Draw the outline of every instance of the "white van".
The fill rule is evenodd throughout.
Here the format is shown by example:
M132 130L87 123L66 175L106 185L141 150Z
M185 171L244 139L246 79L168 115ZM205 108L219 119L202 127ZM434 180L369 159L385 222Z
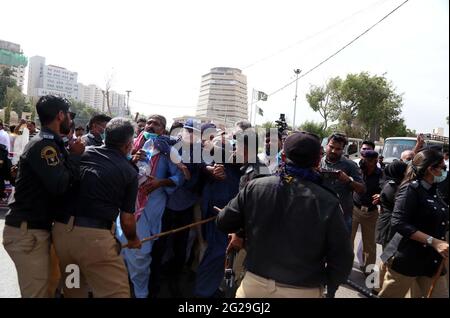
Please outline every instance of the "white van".
M384 163L388 164L393 162L395 160L399 160L402 152L406 150L411 150L415 147L417 139L416 137L391 137L385 139L383 150ZM444 143L443 141L425 139L425 147L436 146L440 147L440 151L443 151Z

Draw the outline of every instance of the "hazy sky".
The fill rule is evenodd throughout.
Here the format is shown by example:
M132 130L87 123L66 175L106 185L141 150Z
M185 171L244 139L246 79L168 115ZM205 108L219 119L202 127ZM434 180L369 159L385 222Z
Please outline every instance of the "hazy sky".
M70 0L15 0L2 2L0 6L0 39L18 43L28 57L39 55L46 57L46 62L78 72L78 80L83 83L104 86L106 75L112 73L114 77L112 89L122 93L131 89L130 104L132 112L161 113L171 120L174 116L194 115L198 99L201 76L214 67L220 66L241 68L247 76L249 100L253 88L270 94L294 79L294 68L300 68L305 72L336 51L400 4L404 0L289 0L228 0L224 1L202 0L126 1ZM449 90L449 0L411 0L380 24L338 55L299 81L296 125L306 120L321 120L320 116L309 108L304 96L311 85L323 85L328 78L364 71L380 75L384 73L404 98L403 116L409 128L428 133L435 127L445 127L446 136L449 130L444 117L448 116ZM292 121L295 85L291 85L258 105L264 109L264 117L258 117L257 122L277 119L282 111Z

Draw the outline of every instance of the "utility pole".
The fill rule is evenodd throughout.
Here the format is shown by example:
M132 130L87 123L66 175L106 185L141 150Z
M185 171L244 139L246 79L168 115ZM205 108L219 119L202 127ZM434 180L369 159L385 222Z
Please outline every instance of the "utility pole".
M129 106L129 94L133 91L129 90L126 90L127 96L127 114L125 115L129 115L131 114Z
M295 69L294 72L296 75L296 86L295 90L294 105L293 126L292 124L292 128L294 132L295 130L296 112L296 107L297 95L298 81L298 77L302 70L298 69Z

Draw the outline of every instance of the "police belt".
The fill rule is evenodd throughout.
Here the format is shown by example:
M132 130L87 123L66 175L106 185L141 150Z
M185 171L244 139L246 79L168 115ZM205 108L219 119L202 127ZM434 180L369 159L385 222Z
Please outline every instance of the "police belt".
M41 222L37 221L17 220L9 220L7 217L4 224L12 227L21 228L21 224L24 222L28 223L27 224L27 229L35 229L51 231L51 223L42 221Z
M91 228L111 230L113 226L113 222L111 221L106 220L97 218L86 217L82 216L75 216L73 225L76 226ZM68 224L70 219L73 216L65 214L64 214L62 215L58 215L55 217L55 221L61 223Z

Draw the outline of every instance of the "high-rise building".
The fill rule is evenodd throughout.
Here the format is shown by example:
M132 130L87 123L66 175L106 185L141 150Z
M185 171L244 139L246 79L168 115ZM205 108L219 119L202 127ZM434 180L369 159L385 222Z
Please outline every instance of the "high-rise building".
M32 56L29 61L28 85L27 90L27 94L32 97L38 97L50 94L72 99L78 99L78 92L77 73L68 70L62 67L51 65L45 65L45 58L40 56Z
M24 83L24 75L28 60L26 56L24 56L19 44L16 44L11 42L0 40L0 70L7 68L11 69L12 73L12 77L16 82L19 87L23 87Z
M242 74L241 70L234 68L218 67L213 69L202 77L199 100L196 113L196 116L201 117L219 118L223 120L225 127L233 126L237 121L248 120L247 91L247 83L246 76Z
M100 112L108 113L106 98L104 95L106 93L101 88L96 85L92 84L86 86L79 82L78 87L78 100L86 104ZM126 115L126 94L120 94L116 92L111 90L109 93L109 102L111 113L116 116L122 116Z
M82 83L78 83L78 100L82 102L99 111L102 111L104 100L103 93L101 88L93 84L87 85L83 85Z

